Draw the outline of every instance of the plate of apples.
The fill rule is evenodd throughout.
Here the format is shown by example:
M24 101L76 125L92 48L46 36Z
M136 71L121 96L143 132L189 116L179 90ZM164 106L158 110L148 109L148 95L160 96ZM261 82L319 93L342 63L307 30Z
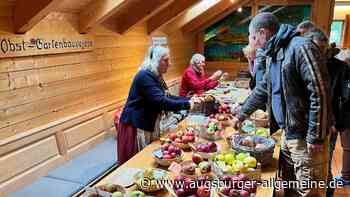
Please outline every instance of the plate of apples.
M161 166L170 166L172 162L181 162L183 159L183 153L181 149L174 145L169 143L164 143L166 144L162 144L161 147L153 151L153 156L156 162L157 163Z
M203 158L203 159L207 160L211 158L211 157L219 152L220 148L218 144L214 142L210 141L206 142L207 141L201 141L196 143L192 146L193 152L198 154L202 156Z

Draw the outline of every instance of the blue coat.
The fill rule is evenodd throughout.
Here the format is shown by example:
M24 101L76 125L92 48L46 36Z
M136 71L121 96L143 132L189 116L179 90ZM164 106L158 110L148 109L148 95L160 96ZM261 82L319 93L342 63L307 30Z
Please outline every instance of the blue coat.
M189 99L184 97L173 97L166 96L165 92L162 88L160 83L156 75L151 72L144 70L140 70L136 75L133 81L130 89L128 98L123 111L120 119L121 123L126 123L130 124L134 127L148 131L154 131L155 124L157 117L161 111L172 111L185 110L190 109Z

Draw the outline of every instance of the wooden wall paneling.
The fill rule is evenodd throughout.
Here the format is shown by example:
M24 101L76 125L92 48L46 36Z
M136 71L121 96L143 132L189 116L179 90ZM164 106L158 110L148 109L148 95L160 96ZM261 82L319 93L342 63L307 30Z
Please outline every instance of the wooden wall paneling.
M343 40L343 48L349 48L350 46L350 14L349 14L347 15L346 15L344 23L344 27Z
M19 131L27 131L19 133L14 131L13 133L18 133L18 135L13 135L6 138L0 138L0 156L4 154L15 150L39 140L57 133L91 119L103 113L114 109L123 103L116 101L103 104L94 108L85 109L79 112L74 111L69 115L66 114L66 117L58 120L54 120L53 118L49 119L49 117L41 118L41 124L39 121L35 120L26 124L27 125L34 125L34 128L18 128ZM8 132L12 129L10 128L6 128ZM4 133L5 129L1 132ZM46 121L43 119L47 119Z
M333 20L333 14L335 2L335 0L321 0L323 1L316 0L313 5L313 12L312 19L314 23L328 35L330 34L330 27L331 23Z
M67 159L70 160L76 157L93 148L97 145L101 143L108 137L108 133L106 132L102 132L90 138L76 146L68 150L67 155Z
M59 153L59 154L64 156L67 155L68 149L67 139L66 138L63 131L58 131L60 132L56 132L55 135L57 142Z
M40 86L36 86L25 88L9 91L0 92L0 109L6 109L12 107L29 103L36 101L66 94L68 93L77 92L87 88L94 88L105 84L110 83L117 80L118 73L108 72L103 73L98 73L73 79L42 84Z
M64 163L65 160L63 156L56 155L41 163L18 175L9 180L5 182L0 184L0 193L2 192L6 194L12 192L16 191L21 188L32 183L34 179L35 180L43 176L46 176L49 171L60 165Z
M34 0L31 2L31 6L28 6L28 1L24 0L17 0L15 4L14 14L14 18L15 30L18 33L25 33L38 23L51 12L55 10L58 5L63 1L59 0Z
M46 160L59 154L57 145L55 137L51 135L51 137L35 143L29 146L11 153L0 158L0 182L3 182L20 173Z
M103 131L104 129L104 122L102 116L102 115L99 116L91 120L89 120L85 122L74 127L68 129L64 131L64 133L67 143L67 147L70 149L76 145L87 139L88 139Z
M2 91L5 91L10 90L9 74L7 73L0 73L0 95Z

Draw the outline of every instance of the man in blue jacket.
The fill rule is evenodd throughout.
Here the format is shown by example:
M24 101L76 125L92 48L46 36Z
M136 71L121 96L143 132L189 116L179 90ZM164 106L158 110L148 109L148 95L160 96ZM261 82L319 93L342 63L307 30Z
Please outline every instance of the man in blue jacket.
M257 109L264 106L267 102L270 119L270 128L271 132L281 129L283 130L281 146L281 159L285 165L283 167L282 172L284 180L296 180L298 184L290 188L285 188L285 196L325 196L326 188L315 188L305 185L311 181L324 181L325 185L327 179L328 143L328 130L331 124L330 111L330 102L328 96L328 75L327 70L319 49L310 39L301 37L294 27L285 24L280 25L276 17L270 13L260 13L252 19L249 28L249 33L256 46L263 48L266 56L266 71L262 81L258 83L252 93L247 99L241 108L238 117L240 123Z

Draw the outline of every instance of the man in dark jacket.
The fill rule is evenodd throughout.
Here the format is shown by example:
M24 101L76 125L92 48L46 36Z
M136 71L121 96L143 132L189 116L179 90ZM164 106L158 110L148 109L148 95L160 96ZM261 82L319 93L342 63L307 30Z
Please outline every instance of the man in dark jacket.
M324 196L326 192L324 188L313 188L306 185L307 181L316 180L327 181L328 131L330 124L329 112L330 104L328 94L327 70L325 68L325 62L321 56L319 48L309 39L298 36L299 35L292 26L286 25L279 25L277 18L272 13L260 13L252 19L249 28L250 35L257 45L264 49L267 58L266 63L266 72L261 82L257 84L251 95L247 98L238 115L239 123L241 122L257 109L267 103L270 117L270 130L273 132L279 129L283 130L281 146L281 160L285 161L286 167L282 168L284 180L296 180L298 184L290 188L285 188L285 196Z

